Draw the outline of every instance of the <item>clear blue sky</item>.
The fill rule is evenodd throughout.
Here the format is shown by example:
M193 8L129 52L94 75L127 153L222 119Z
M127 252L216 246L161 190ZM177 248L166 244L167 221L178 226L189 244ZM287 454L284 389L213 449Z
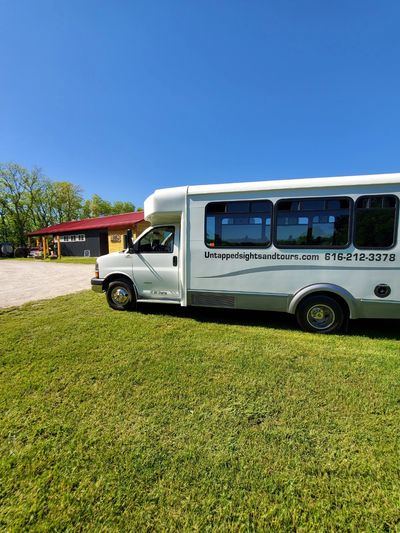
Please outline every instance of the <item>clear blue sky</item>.
M278 178L389 172L400 171L400 1L285 0L265 1L206 0L198 1L153 0L0 0L0 162L14 161L30 168L37 164L53 180L69 180L83 187L86 198L95 192L109 200L132 200L138 207L156 187Z

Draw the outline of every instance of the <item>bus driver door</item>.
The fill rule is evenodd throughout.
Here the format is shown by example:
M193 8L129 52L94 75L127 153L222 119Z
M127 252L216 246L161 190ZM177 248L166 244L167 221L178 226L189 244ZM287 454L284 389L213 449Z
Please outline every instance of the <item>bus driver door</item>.
M138 299L153 300L157 300L180 301L178 256L179 246L179 225L168 225L154 227L145 234L135 245L135 253L133 256L133 276L138 294Z

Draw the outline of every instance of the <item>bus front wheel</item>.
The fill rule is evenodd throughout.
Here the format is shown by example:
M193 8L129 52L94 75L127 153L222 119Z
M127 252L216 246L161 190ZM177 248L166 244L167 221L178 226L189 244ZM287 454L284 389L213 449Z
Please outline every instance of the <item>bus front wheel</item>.
M304 331L327 334L340 332L345 322L346 316L343 308L338 301L331 297L324 295L311 295L303 300L298 306L296 313L296 318L299 325Z
M110 307L116 310L133 310L136 306L136 296L133 287L128 283L124 281L120 280L116 280L111 282L108 287L106 293L107 300Z

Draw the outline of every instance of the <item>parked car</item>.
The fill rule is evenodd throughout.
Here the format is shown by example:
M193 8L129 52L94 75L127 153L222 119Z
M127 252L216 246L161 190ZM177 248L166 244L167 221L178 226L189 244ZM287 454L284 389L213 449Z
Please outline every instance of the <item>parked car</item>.
M42 257L42 252L40 248L38 247L33 247L29 249L29 251L27 257L35 258L39 258Z

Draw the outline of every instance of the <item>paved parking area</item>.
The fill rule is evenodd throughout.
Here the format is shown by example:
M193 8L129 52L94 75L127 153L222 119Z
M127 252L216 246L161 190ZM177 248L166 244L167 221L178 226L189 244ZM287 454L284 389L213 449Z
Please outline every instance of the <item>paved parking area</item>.
M94 275L94 265L47 263L32 259L28 261L0 260L0 308L15 306L31 301L47 299L91 288L90 280Z

